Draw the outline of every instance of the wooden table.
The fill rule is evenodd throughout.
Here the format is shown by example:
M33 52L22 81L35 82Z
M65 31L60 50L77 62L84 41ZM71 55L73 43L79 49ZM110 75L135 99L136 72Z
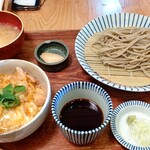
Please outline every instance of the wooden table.
M80 29L86 24L93 19L100 16L108 14L124 12L135 13L150 16L150 1L148 0L46 0L42 7L37 11L13 11L16 14L23 20L25 31L33 31L54 30L68 30ZM7 5L13 0L5 0L5 5L4 9L12 11L9 6ZM40 0L43 1L45 0Z
M121 103L133 99L137 99L142 100L149 103L150 92L136 93L129 92L123 91L109 87L97 81L87 74L82 68L79 64L75 55L75 51L74 46L76 36L79 31L77 30L73 30L69 31L52 31L33 33L26 33L26 37L23 49L16 57L17 58L26 60L37 64L34 55L34 50L36 46L45 40L50 40L54 39L61 40L67 44L69 48L70 54L69 65L63 70L59 72L46 72L49 78L51 84L52 90L52 99L56 92L63 86L68 83L75 81L88 81L93 82L103 87L110 95L112 99L114 108ZM80 147L82 146L77 146L71 143L66 139L64 137L55 123L50 111L45 121L38 130L28 137L20 141L15 142L11 143L0 144L0 148L7 150L86 150L90 149L97 150L121 150L126 149L117 142L112 133L109 124L106 128L97 139L93 143L86 146ZM48 109L51 110L51 108Z

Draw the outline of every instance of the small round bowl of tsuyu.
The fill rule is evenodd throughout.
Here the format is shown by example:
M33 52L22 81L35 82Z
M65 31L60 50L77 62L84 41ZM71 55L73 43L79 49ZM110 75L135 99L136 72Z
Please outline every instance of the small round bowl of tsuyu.
M100 86L90 82L80 81L76 81L78 82L73 82L63 86L55 95L52 101L51 110L55 121L65 137L71 142L78 145L86 145L93 142L107 125L110 121L113 110L112 100L111 99L107 92L101 87ZM103 137L98 137L101 138Z

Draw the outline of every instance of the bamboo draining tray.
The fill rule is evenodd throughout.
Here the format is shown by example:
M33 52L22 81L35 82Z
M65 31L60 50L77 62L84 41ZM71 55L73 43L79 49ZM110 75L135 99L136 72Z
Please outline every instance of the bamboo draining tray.
M91 37L89 38L85 46L85 50L84 51L85 55L85 59L86 59L89 65L93 70L95 72L100 76L110 81L121 85L130 86L143 86L150 85L150 78L145 75L142 71L132 72L130 72L124 69L110 66L105 66L101 61L98 54L97 54L91 49L91 45L94 41L98 41L98 38L100 38L100 33L96 33Z

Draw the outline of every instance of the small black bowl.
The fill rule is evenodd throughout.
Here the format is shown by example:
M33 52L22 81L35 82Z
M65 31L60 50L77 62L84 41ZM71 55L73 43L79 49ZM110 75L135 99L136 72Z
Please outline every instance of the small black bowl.
M44 70L50 72L54 72L62 70L68 63L69 55L69 50L68 48L63 42L54 40L47 40L49 41L45 41L38 46L36 48L34 52L34 55L37 61L39 66ZM47 62L42 59L41 56L44 52L50 53L55 55L59 55L60 56L64 58L55 62ZM51 59L48 60L51 61Z

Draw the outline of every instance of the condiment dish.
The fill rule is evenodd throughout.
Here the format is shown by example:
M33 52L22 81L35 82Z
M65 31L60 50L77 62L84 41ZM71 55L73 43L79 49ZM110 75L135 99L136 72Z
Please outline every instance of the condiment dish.
M110 97L106 91L101 87L91 82L78 81L76 82L70 83L66 85L59 90L54 97L52 101L52 107L51 105L52 114L63 135L71 142L78 145L85 145L90 143L93 142L106 126L109 122L110 121L113 110L113 106L112 101ZM92 114L88 113L90 112L84 113L84 111L88 111L84 108L89 108L92 110L97 110L93 104L94 103L101 109L103 116L103 121L98 124L97 126L87 129L86 127L91 124L93 125L94 121L88 122L87 125L86 125L82 127L86 129L76 129L74 127L70 127L64 123L61 119L61 114L62 110L68 103L73 101L71 100L75 100L78 99L82 101L82 99L89 100L90 104L84 106L81 104L77 108L75 104L75 109L81 108L81 112L82 110L85 115L83 119L88 119L90 118ZM79 118L82 117L82 112L79 116L76 113L74 117L70 117L70 121L76 124L79 123L79 128L82 126L82 119ZM81 121L75 121L74 119L75 117ZM71 115L72 112L67 112ZM74 108L74 105L71 107L69 108Z
M147 103L142 101L143 100L130 100L123 103L116 107L113 113L111 120L111 129L114 136L120 144L121 144L128 149L136 149L145 150L150 149L150 116L149 118L150 110L150 104ZM146 137L146 133L148 137ZM149 143L149 144L147 143L148 141Z
M46 71L53 72L62 70L67 64L68 62L69 54L69 50L66 44L61 41L53 40L49 40L45 41L36 47L34 54L39 66L44 70Z

